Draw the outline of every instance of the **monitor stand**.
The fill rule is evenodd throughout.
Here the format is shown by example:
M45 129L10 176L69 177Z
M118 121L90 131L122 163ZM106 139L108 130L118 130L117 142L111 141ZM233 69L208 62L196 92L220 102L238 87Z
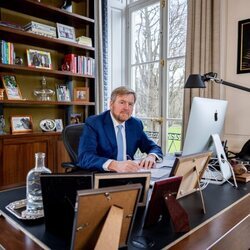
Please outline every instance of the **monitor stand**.
M213 134L212 137L213 143L215 147L218 163L219 161L220 170L214 169L210 169L207 173L207 170L201 179L205 182L207 181L212 184L216 184L220 185L226 182L230 183L233 186L237 187L237 185L234 173L231 165L228 161L219 136L218 134ZM233 184L228 180L233 176L234 184Z

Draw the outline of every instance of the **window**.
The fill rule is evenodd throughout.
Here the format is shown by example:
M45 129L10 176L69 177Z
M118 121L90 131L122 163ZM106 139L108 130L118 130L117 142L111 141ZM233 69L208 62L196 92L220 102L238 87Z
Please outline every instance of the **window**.
M128 71L130 86L137 91L137 103L135 109L135 116L139 117L143 120L146 131L154 135L154 139L161 145L164 151L179 151L181 144L182 119L183 101L183 93L185 66L186 23L187 11L187 0L172 0L152 1L138 0L131 2L128 6L128 26L129 32L128 45L129 49L128 62Z

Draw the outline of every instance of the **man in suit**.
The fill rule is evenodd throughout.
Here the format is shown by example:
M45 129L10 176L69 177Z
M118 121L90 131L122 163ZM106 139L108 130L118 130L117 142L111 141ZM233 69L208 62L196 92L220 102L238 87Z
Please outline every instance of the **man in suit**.
M98 115L92 116L86 119L82 135L80 139L78 151L78 165L82 168L91 170L104 171L127 172L135 172L142 168L148 169L154 167L157 160L161 160L163 155L160 147L147 137L143 130L143 125L140 120L131 116L133 112L134 105L136 101L136 95L134 91L125 87L118 87L111 93L110 110L104 112ZM147 154L147 156L138 162L132 161L138 148L142 152ZM122 125L121 130L122 143L118 143L118 125ZM121 144L123 146L117 146Z

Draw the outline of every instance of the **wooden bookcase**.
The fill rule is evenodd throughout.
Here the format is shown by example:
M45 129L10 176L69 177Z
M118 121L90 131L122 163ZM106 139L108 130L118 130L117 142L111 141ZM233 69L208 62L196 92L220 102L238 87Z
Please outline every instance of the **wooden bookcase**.
M25 181L27 172L34 166L34 153L40 151L45 152L47 165L53 172L63 172L60 166L61 162L69 159L64 148L60 132L42 132L39 125L41 120L46 119L62 119L64 127L69 124L72 114L80 114L82 123L90 115L95 113L95 93L96 75L86 75L69 71L62 71L62 66L65 54L74 54L80 56L90 57L97 60L96 56L95 45L96 41L95 34L95 0L72 0L72 13L61 8L64 2L63 0L12 0L10 1L0 1L0 39L14 44L15 57L20 57L24 60L22 64L12 64L0 63L0 75L14 75L18 84L22 96L22 100L9 100L5 91L3 100L0 100L0 115L4 116L6 125L4 130L6 134L0 136L0 186L5 185L20 184ZM75 37L84 36L90 37L92 41L92 46L86 46L73 41L68 41L32 33L3 24L5 22L11 23L16 25L23 26L32 21L55 27L57 23L73 27L75 32ZM48 52L51 57L52 69L29 67L27 57L27 49L31 49ZM14 116L27 116L32 116L33 131L28 133L16 134L12 134L10 118ZM45 77L48 88L55 91L55 95L48 101L39 101L33 93L35 89L41 88L41 82L43 77ZM62 84L67 86L70 93L71 101L57 101L56 86ZM74 100L74 88L81 87L88 88L89 92L89 100L83 102ZM0 88L4 88L2 79L0 83Z

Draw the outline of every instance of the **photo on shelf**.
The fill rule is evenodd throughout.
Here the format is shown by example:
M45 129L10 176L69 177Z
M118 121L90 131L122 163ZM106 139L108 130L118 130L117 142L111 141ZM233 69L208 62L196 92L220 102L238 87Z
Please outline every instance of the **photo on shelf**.
M62 132L63 130L63 123L62 119L55 119L56 131L57 132Z
M81 123L82 115L83 114L77 113L72 113L70 116L70 124L76 124Z
M61 84L57 85L56 89L57 97L57 101L62 102L67 102L71 101L69 88L68 87L67 85L59 85Z
M28 66L31 67L46 69L52 69L51 58L51 56L49 52L36 50L32 49L27 49L27 54Z
M74 101L85 102L89 102L89 88L87 87L75 87L74 90Z
M66 41L75 42L75 31L74 27L66 25L60 23L56 23L57 29L58 38Z
M33 128L32 117L29 115L25 115L23 116L11 116L11 128L12 134L19 133L32 132Z
M47 132L51 132L55 130L56 126L55 121L51 119L42 119L44 120L40 121L40 129L41 127L42 131Z
M3 75L1 76L4 87L6 92L7 98L9 100L21 100L22 98L20 90L16 80L16 77L13 75Z

